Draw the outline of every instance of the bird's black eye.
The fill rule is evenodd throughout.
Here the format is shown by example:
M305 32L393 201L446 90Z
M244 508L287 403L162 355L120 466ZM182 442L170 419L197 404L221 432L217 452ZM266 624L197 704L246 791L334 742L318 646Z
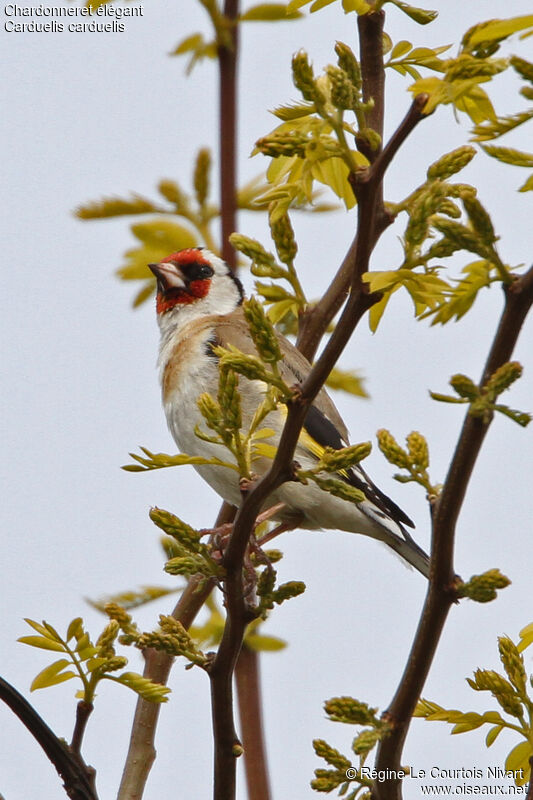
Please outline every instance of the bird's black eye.
M213 276L214 271L210 264L203 262L196 262L189 264L182 268L185 271L188 281L207 279Z
M198 270L200 279L201 278L210 278L214 274L214 270L213 269L210 265L206 264L203 264L199 266L199 270Z

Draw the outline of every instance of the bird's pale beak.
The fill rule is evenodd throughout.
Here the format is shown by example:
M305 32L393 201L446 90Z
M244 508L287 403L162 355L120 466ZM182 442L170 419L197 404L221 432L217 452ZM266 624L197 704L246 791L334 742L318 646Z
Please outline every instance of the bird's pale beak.
M148 266L157 278L158 282L163 290L166 291L173 288L186 288L186 283L182 272L176 264L171 262L150 263Z

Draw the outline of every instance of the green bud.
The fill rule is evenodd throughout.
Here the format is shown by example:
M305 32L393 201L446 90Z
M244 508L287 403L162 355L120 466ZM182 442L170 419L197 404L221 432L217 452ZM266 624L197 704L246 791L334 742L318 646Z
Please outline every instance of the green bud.
M346 447L339 450L327 447L322 455L320 459L320 467L329 472L334 472L347 469L363 460L370 454L372 447L371 442L366 442Z
M289 215L286 213L274 221L270 218L269 220L271 233L273 239L275 243L278 255L281 261L286 264L292 263L296 255L298 250L294 234ZM286 272L282 270L282 276ZM264 277L264 275L258 275L258 277ZM272 277L282 277L278 276L270 275Z
M180 210L187 208L188 204L186 197L177 183L171 180L164 179L159 182L158 187L159 192L170 202L174 204Z
M362 82L360 66L358 61L350 47L343 42L337 41L335 47L335 51L338 58L338 65L347 75L354 89L358 92L361 88Z
M197 405L206 423L209 428L225 438L227 438L222 421L222 412L220 407L218 404L209 393L205 392L200 395L197 399Z
M116 620L122 630L126 632L130 632L135 629L135 625L132 621L132 616L121 606L116 603L107 603L104 608L105 612L112 620Z
M209 193L209 178L211 166L211 155L209 149L203 147L198 153L195 166L193 181L197 201L199 206L203 208Z
M478 669L474 674L474 680L467 679L470 687L478 691L490 691L499 704L505 712L515 717L520 718L523 712L522 705L519 699L516 695L513 687L505 678L495 671Z
M356 755L361 755L366 756L375 746L381 737L381 731L374 729L364 730L353 740L352 749Z
M427 442L425 438L419 433L413 430L407 437L407 443L410 457L413 463L421 470L426 470L429 466L429 454Z
M150 518L154 524L178 542L188 549L198 550L201 547L200 542L200 533L175 515L157 507L153 507L149 513Z
M451 377L449 382L452 387L461 397L473 400L479 397L479 389L472 380L465 375L461 374L457 374Z
M513 382L520 378L523 370L522 365L518 362L514 361L505 363L494 372L490 377L483 388L484 392L495 398L500 394L511 386Z
M272 593L273 600L276 604L281 605L286 600L299 596L305 592L306 586L304 582L298 581L289 581L282 584Z
M221 410L225 427L232 431L238 431L242 426L241 397L238 388L238 376L234 371L222 368L219 373L218 403Z
M446 238L443 238L431 245L427 253L428 259L436 258L438 259L451 256L458 248L457 244Z
M473 229L483 238L484 243L494 243L496 239L494 228L489 214L476 197L470 196L461 198Z
M333 698L325 702L324 709L327 715L334 721L344 722L348 724L375 725L379 725L379 720L376 719L377 708L371 708L365 703L357 700L351 697L344 696Z
M337 750L321 739L313 740L313 745L316 755L325 760L334 767L339 770L344 772L351 767L351 762Z
M449 219L443 217L439 217L434 219L432 223L434 227L455 245L457 249L462 249L482 255L484 255L486 249L480 239L473 231L466 227Z
M455 219L459 219L462 213L458 206L449 198L444 198L439 205L438 211L443 214Z
M438 179L445 180L463 169L472 159L476 154L475 148L471 146L465 145L454 150L442 156L428 168L427 173L428 180L433 180Z
M329 479L325 479L315 475L309 475L310 478L323 490L346 501L358 503L363 502L366 498L365 494L360 490L341 480Z
M385 457L390 463L402 468L408 468L410 464L408 454L399 445L387 429L379 429L377 433L378 446Z
M502 589L510 585L510 580L497 569L493 569L479 575L474 575L466 584L460 584L457 590L458 597L467 597L477 602L485 603L495 599L497 595L497 589Z
M352 84L348 76L345 71L335 66L329 65L326 71L330 82L331 102L337 109L344 110L349 110L353 108L356 100L356 95Z
M303 134L291 133L289 134L273 134L261 138L257 140L256 145L257 149L265 155L275 158L281 156L296 156L300 158L304 158L306 153L306 146L309 142L308 138Z
M523 656L509 637L501 637L498 639L500 658L510 681L518 692L523 696L526 694L526 687L527 677L525 669Z
M103 673L107 673L122 669L128 664L128 659L124 657L119 656L115 656L107 659L101 667L99 671Z
M310 102L314 102L317 107L325 105L325 97L316 84L312 67L309 63L308 56L305 51L301 50L293 56L292 63L293 81L295 86L301 93L305 100Z
M226 367L237 372L250 380L258 380L268 382L268 375L264 366L258 358L227 350L220 348L214 348L215 354L220 356L220 361L221 367Z
M276 268L276 262L273 254L269 252L255 239L236 233L230 234L230 241L233 247L251 260L254 264L262 266L266 268Z
M250 330L251 335L257 350L262 360L267 363L276 363L282 359L282 355L276 333L262 306L256 298L253 297L243 303L243 311Z
M334 790L342 783L346 783L346 777L344 773L340 773L336 771L320 769L315 769L315 777L310 784L312 789L319 792L328 793Z
M256 592L259 597L266 597L271 594L274 589L276 578L276 571L271 568L266 568L261 571L258 577Z
M100 635L96 643L99 653L98 652L99 657L109 657L114 656L115 652L113 645L117 637L120 630L120 625L116 619L111 619Z
M446 81L465 80L478 77L490 77L505 70L507 66L506 59L494 59L490 61L483 59L475 58L468 54L464 53L457 58L449 61L446 71Z
M514 70L523 78L528 81L533 83L533 63L526 60L517 56L511 56L510 63Z

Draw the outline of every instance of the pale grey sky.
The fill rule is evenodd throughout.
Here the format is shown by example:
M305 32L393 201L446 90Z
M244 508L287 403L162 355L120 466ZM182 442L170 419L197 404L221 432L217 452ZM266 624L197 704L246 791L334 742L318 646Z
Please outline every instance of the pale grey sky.
M96 636L104 620L82 600L148 583L174 584L163 572L157 530L147 517L151 504L170 509L197 527L211 524L220 501L192 470L185 468L135 475L118 469L140 444L156 451L174 451L160 404L155 364L158 335L152 302L132 312L133 289L112 276L125 249L134 245L126 220L80 223L70 213L80 202L133 190L152 197L161 177L177 178L188 187L196 148L216 142L216 75L213 63L203 63L186 79L184 61L166 56L183 36L207 26L198 4L181 0L176 4L144 4L144 17L126 20L124 33L1 33L4 63L2 145L4 179L3 408L3 617L0 673L26 694L33 676L47 663L48 654L14 643L27 630L22 617L44 618L63 631L72 617L82 615ZM274 797L309 797L314 768L324 766L312 753L311 738L321 737L348 753L354 732L325 720L321 703L333 695L351 694L383 709L393 695L425 597L424 580L371 540L346 534L297 533L279 540L286 557L278 569L282 579L305 579L308 592L279 609L264 629L291 642L285 651L262 658L265 712ZM424 695L446 706L482 711L495 705L469 689L464 680L476 667L498 668L496 637L504 632L513 637L533 619L530 572L532 432L499 417L489 433L459 524L456 567L464 577L497 566L514 581L495 603L484 606L466 602L453 609ZM501 306L500 289L484 292L470 317L441 331L413 320L410 302L398 293L375 337L362 324L341 362L364 373L371 401L336 397L354 441L368 440L383 426L400 438L416 428L430 440L433 480L443 480L464 410L431 402L427 390L445 391L451 373L479 376ZM333 6L300 22L266 26L250 24L242 32L240 170L242 182L261 171L263 161L247 158L256 138L276 126L266 110L296 97L289 74L291 54L303 45L318 69L332 60L335 39L355 44L354 19ZM173 695L161 714L157 759L145 799L177 797L210 797L211 743L208 680L198 669L185 672L179 663L172 674ZM527 176L479 155L460 178L477 184L502 236L501 254L512 265L531 261L532 194L515 193ZM85 756L97 769L100 797L113 798L119 782L135 697L128 689L104 685L86 735ZM14 715L2 707L0 791L7 800L64 796L54 771ZM498 765L514 741L504 733L488 752L482 730L452 738L446 725L414 721L404 759L419 768ZM468 139L468 123L443 107L415 131L387 179L386 194L391 201L403 197L423 179L428 163ZM435 0L441 18L424 30L390 5L386 28L393 38L437 45L455 42L475 20L530 13L530 2ZM332 217L295 218L301 275L313 297L324 287L353 236L354 215L341 212ZM417 541L428 547L428 516L422 490L398 485L377 449L367 464L372 477L417 521ZM32 695L36 707L57 734L70 738L75 708L73 682ZM530 319L514 356L525 363L526 373L507 398L512 407L533 411ZM390 75L388 131L398 123L410 102L403 79ZM376 251L373 267L384 270L399 263L398 225ZM521 108L514 85L504 79L494 101L501 112ZM268 242L266 223L255 215L241 215L239 230ZM140 622L147 626L170 605L167 600L139 611ZM405 800L419 797L417 786L406 784ZM140 655L132 650L130 668L142 670ZM520 50L516 39L504 53Z

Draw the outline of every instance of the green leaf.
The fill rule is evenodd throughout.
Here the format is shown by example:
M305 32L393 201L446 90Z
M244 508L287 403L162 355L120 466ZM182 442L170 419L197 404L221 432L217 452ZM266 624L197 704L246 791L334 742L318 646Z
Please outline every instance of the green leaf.
M65 648L62 644L44 636L25 636L20 638L16 641L27 644L31 646L47 650L50 650L58 652L65 652Z
M144 699L150 702L160 703L169 701L166 695L170 693L170 688L160 684L155 683L134 672L127 672L117 677L113 676L105 676L109 679L120 683L132 689Z
M467 33L467 44L470 49L483 43L502 40L519 31L529 28L533 26L533 14L501 20L497 19L481 23Z
M287 6L283 3L260 3L250 8L240 16L240 21L282 21L296 19L303 16L302 13L297 11L289 12Z
M63 673L62 671L66 666L71 666L71 662L67 659L61 659L44 668L34 679L31 684L30 691L49 687L63 682L77 676L75 672L71 672Z
M180 55L184 53L197 50L203 43L204 39L202 33L195 33L183 39L175 48L170 55Z
M533 191L533 175L531 175L526 181L519 189L520 192Z
M510 165L525 167L533 167L533 154L521 151L511 148L492 145L482 145L483 150L490 156Z
M356 396L367 398L369 396L364 387L363 382L364 379L360 377L356 371L345 370L335 367L331 371L326 382L327 387L347 392Z
M77 617L71 621L68 627L66 637L67 643L71 638L76 637L83 632L83 621L81 617Z
M487 734L485 742L487 747L489 747L493 744L497 737L504 727L503 725L497 725L491 728Z
M523 770L523 778L516 777L515 781L517 785L524 785L529 779L530 772L529 759L533 753L532 747L529 742L525 741L515 746L508 755L505 764L505 769L509 771L514 771Z
M75 214L78 218L86 220L91 219L98 219L129 215L144 214L160 210L152 202L141 196L133 193L130 198L105 197L100 200L82 205L75 210Z
M288 645L285 641L277 637L260 634L251 634L245 637L245 643L247 647L256 652L266 651L271 652L275 652L283 649Z
M408 16L416 22L423 25L430 23L438 16L438 12L419 8L412 6L401 0L388 0L400 9Z
M45 626L35 621L28 618L24 618L24 621L38 633L48 638L49 636L49 632Z
M411 50L413 46L412 43L406 40L401 40L394 46L390 54L390 60L399 59Z

